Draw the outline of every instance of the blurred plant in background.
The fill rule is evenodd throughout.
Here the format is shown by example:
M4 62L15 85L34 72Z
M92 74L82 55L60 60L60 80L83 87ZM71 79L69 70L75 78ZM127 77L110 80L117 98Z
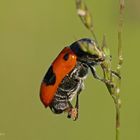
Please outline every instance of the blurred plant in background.
M133 0L128 0L127 3L127 8L132 10L128 10L128 13L129 17L128 15L129 20L134 21L132 22L136 21L134 22L138 21L136 22L140 21L140 13L139 15L140 11L140 1L139 0L131 1Z
M123 20L124 4L124 0L120 0L119 4L120 6L119 14L118 31L118 62L117 66L116 71L113 71L112 68L112 63L110 51L108 47L107 48L106 38L104 34L102 44L101 46L99 45L94 32L94 28L95 28L93 25L92 16L84 2L81 0L76 0L76 3L77 13L85 27L92 33L93 37L98 47L102 50L105 55L106 59L105 60L101 65L104 77L103 79L99 79L103 82L104 82L110 94L113 99L115 105L116 113L116 140L119 140L120 119L120 110L121 104L120 95L121 77L121 67L123 62L122 49L122 36Z

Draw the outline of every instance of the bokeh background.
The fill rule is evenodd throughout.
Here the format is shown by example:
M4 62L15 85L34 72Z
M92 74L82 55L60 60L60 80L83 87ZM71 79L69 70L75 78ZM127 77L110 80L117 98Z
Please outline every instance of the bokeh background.
M66 118L66 114L58 115L54 115L49 109L45 109L41 103L39 97L39 90L41 81L46 71L53 60L64 46L70 45L76 39L87 37L92 37L91 35L82 24L76 14L75 5L74 0L60 0L56 1L48 0L1 0L0 3L0 140L67 140L75 140L79 139L83 140L87 139L100 140L113 140L115 137L115 113L113 101L107 91L106 87L100 82L89 76L85 83L87 88L82 93L80 97L80 116L79 120L75 122ZM122 70L122 89L121 96L122 100L121 117L121 139L124 140L140 139L140 92L139 88L140 84L139 76L140 68L139 64L140 54L140 0L126 0L124 32L123 33L123 42L124 64ZM96 34L99 42L101 43L103 34L106 33L107 39L107 43L111 50L114 61L116 58L117 52L117 31L118 9L118 0L114 1L115 0L85 0L94 18L94 25Z

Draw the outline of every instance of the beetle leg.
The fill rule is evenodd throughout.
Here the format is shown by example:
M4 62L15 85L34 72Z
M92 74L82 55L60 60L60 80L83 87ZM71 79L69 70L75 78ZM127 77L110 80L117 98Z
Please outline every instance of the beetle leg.
M78 92L76 98L75 111L75 119L73 120L77 120L78 118L79 112L78 114L79 108L79 94Z
M67 110L68 114L67 118L71 118L71 114L73 107L71 103L70 102L69 100L68 102L69 108Z
M111 73L120 79L121 79L121 76L115 71L111 70Z
M69 101L69 103L70 106L67 110L68 114L67 118L71 118L75 121L78 117L78 110L76 106L75 109Z
M79 107L79 93L77 93L76 100L75 109L76 107L78 111Z
M105 80L104 79L98 76L96 72L96 69L93 67L89 66L93 76L94 76L94 78L99 80L101 81Z
M71 103L68 101L69 107L67 111L68 112L68 116L66 117L71 118L74 120L74 121L78 119L78 115L79 103L79 93L77 93L76 99L76 103L74 108Z
M94 77L94 78L99 80L106 84L108 84L112 86L113 88L114 85L109 81L105 79L98 76L96 72L96 69L93 67L89 65L90 71L91 69L92 74Z
M90 71L91 69L92 75L93 75L95 79L97 79L105 83L105 79L100 77L101 76L97 75L96 70L95 68L89 65Z

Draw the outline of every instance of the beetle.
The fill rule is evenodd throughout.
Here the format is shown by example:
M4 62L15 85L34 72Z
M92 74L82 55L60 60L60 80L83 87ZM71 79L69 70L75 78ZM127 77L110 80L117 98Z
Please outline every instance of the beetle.
M55 114L59 114L63 112L67 112L68 114L67 118L71 118L75 121L78 117L79 103L79 96L80 92L84 89L84 81L88 75L89 69L96 80L97 79L103 81L103 79L98 76L96 72L95 66L101 64L105 59L105 55L102 50L98 47L94 40L92 40L88 38L84 38L77 41L76 41L69 46L64 48L56 58L51 65L44 77L41 84L40 91L40 98L45 107L50 107L50 108ZM76 103L74 108L71 102L72 101L75 96L76 98Z

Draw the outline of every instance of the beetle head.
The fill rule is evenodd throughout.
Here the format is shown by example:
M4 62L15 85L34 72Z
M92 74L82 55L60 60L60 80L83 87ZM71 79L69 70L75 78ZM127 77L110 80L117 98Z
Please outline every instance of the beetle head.
M79 61L83 62L84 63L91 64L89 65L94 65L99 64L105 60L105 56L102 50L99 49L101 48L98 48L95 42L95 41L92 40L87 38L83 38L85 39L81 39L73 43L70 47L72 50L77 56Z

